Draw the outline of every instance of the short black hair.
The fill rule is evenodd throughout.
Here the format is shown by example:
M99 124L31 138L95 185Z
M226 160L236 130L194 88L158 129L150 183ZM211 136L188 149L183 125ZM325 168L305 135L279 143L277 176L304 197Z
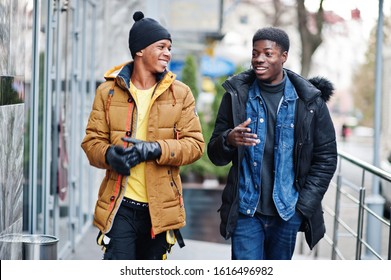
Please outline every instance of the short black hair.
M290 44L289 37L285 31L279 28L273 27L266 27L257 30L253 37L253 43L259 40L269 40L274 42L279 46L280 46L283 52L285 51L289 51Z

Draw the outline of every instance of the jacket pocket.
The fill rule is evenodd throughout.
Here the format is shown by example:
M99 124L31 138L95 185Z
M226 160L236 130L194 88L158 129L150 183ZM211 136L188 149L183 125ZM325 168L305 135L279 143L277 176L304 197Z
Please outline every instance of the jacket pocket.
M323 213L322 207L320 205L310 219L306 219L304 222L304 227L303 229L305 234L305 238L308 245L311 250L312 250L317 243L323 238L326 230L325 227Z
M176 225L185 221L185 212L184 207L181 207L177 201L172 201L170 202L164 203L162 208L161 211L161 220L165 222L164 223L165 226L170 225Z

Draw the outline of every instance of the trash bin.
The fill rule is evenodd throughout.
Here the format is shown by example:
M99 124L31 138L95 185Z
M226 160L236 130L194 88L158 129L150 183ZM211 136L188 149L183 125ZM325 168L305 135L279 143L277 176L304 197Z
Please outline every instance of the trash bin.
M6 234L0 235L0 259L3 260L21 260L22 258L22 236L21 234L17 234L11 233L13 234Z
M57 244L59 239L53 236L47 235L42 235L36 234L34 235L23 235L22 242L23 246L22 255L23 260L57 260Z

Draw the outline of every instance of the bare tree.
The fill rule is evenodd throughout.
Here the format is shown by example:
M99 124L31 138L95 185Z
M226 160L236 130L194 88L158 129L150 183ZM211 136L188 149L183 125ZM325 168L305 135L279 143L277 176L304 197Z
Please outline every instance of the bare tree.
M260 10L265 16L266 17L270 19L270 24L273 26L283 26L287 24L289 24L285 21L284 20L284 16L289 10L286 5L280 0L273 0L273 10L271 11L265 9L264 10L262 5L257 5L260 9Z
M301 63L301 76L307 77L309 73L311 66L311 62L312 56L316 50L322 43L322 31L324 19L323 0L320 0L318 11L314 15L315 22L311 20L309 13L305 7L304 0L297 0L297 5L298 27L300 35L302 48Z

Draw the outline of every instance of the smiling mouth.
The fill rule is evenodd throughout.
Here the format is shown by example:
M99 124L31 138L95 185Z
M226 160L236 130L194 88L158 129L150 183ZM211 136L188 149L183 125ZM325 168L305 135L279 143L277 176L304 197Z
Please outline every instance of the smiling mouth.
M168 61L162 60L159 61L165 66L169 65L168 64Z
M258 66L254 68L254 71L257 73L263 73L267 71L269 69L266 67Z

